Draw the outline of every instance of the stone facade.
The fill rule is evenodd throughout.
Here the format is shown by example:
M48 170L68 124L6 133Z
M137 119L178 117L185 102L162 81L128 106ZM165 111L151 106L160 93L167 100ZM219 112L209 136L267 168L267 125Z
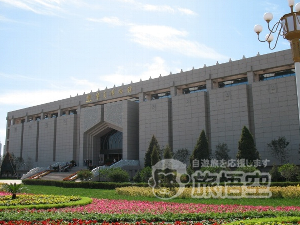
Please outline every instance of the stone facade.
M144 156L152 136L155 135L161 147L169 145L174 151L185 148L192 152L201 131L205 129L209 142L210 148L215 152L215 146L220 143L228 143L231 158L235 158L242 128L247 125L255 139L257 148L262 158L271 160L271 164L275 164L279 161L272 157L267 145L271 140L284 135L289 142L290 162L298 164L299 136L299 123L295 76L276 76L271 79L266 79L261 77L284 71L293 71L294 67L291 51L285 50L280 52L248 58L230 62L179 73L111 88L19 110L8 112L7 121L6 150L26 160L31 159L35 166L47 166L59 161L69 161L74 159L78 165L83 165L87 160L94 165L100 164L103 145L107 134L115 135L122 134L122 149L111 150L111 154L124 159L139 160L142 167L144 162Z

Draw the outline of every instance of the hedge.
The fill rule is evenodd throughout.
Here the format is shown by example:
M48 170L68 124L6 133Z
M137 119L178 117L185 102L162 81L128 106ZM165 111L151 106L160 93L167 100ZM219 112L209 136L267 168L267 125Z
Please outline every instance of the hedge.
M21 181L24 183L22 184L31 185L37 185L52 186L68 188L80 188L101 189L114 189L120 187L134 186L141 187L149 187L148 183L134 183L126 182L122 183L112 182L94 182L86 181L82 182L66 181L45 180L33 179L25 179ZM284 187L289 186L295 186L299 185L300 187L300 182L272 182L271 185L272 186ZM190 187L194 184L190 183L186 185L186 187ZM233 185L237 186L242 185L242 183L236 183ZM224 183L220 183L219 185L224 185ZM263 183L261 184L265 185L267 184Z
M85 181L83 182L65 181L47 180L31 179L25 179L21 181L24 183L22 184L29 185L35 185L52 186L68 188L81 188L100 189L114 189L118 187L135 186L143 187L147 187L149 185L146 183L132 183L128 182L124 183L110 182L95 182Z

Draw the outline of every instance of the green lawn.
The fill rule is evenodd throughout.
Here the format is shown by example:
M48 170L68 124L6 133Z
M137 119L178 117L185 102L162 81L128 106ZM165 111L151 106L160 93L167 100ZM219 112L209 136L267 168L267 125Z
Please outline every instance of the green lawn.
M163 201L159 199L154 197L153 198L145 197L134 197L130 196L118 195L115 190L92 189L76 188L66 188L49 186L27 185L25 186L29 189L25 192L36 194L44 194L67 195L76 195L94 198L117 199L133 200L150 201ZM174 199L168 200L169 202L186 203L191 203L214 204L219 204L217 205L226 204L254 205L269 206L300 206L300 203L299 199L285 199L281 198L273 199L194 199Z

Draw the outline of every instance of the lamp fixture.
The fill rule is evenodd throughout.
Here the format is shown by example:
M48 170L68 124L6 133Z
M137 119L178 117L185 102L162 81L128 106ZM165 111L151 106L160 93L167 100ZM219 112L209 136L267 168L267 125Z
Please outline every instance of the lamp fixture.
M268 26L269 33L265 36L265 40L261 40L259 36L263 29L262 25L255 25L254 28L255 33L257 33L259 42L268 42L270 50L274 50L276 46L280 35L282 37L290 41L291 46L293 53L293 58L295 62L300 62L300 46L299 42L300 36L300 3L298 3L294 6L294 0L288 0L288 4L291 10L291 12L282 16L279 21L272 26L270 26L270 22L271 22L273 18L273 14L269 12L265 13L263 17L266 22L267 22ZM277 35L275 44L272 48L271 43L274 39L274 35ZM295 13L293 10L293 7L295 9Z

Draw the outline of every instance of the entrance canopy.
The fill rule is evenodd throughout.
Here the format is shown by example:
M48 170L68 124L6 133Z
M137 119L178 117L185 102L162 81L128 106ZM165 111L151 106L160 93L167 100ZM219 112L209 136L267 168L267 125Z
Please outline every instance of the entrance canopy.
M122 128L116 126L112 124L105 122L101 122L85 132L84 137L84 151L83 153L84 161L89 162L89 166L97 166L102 165L105 163L110 164L119 160L122 159L123 137Z

